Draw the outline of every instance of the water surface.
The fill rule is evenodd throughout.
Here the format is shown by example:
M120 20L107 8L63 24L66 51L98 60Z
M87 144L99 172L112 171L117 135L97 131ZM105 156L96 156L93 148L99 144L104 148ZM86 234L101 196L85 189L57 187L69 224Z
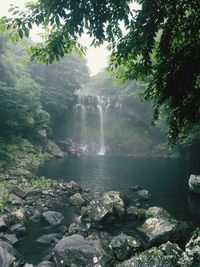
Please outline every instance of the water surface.
M149 158L139 159L127 156L90 156L73 159L66 159L52 160L46 163L38 169L37 174L51 178L58 179L63 179L67 181L74 180L79 183L82 187L89 189L93 197L98 196L105 192L112 190L118 190L125 194L129 192L131 186L139 184L152 193L152 197L149 204L163 207L169 211L173 216L179 219L189 220L193 220L195 223L200 224L199 210L200 204L199 198L191 195L188 190L188 180L191 173L196 174L200 173L200 167L191 162L180 160L170 159L155 159Z

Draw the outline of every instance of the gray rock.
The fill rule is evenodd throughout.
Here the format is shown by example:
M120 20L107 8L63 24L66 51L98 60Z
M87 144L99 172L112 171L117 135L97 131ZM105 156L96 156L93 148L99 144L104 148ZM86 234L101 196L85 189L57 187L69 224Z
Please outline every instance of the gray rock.
M200 265L200 230L198 229L196 229L193 234L191 238L187 244L186 243L185 249L185 253L184 251L183 256L180 260L179 263L181 267L199 267Z
M28 194L30 190L31 189L25 188L20 187L22 186L14 186L13 188L12 186L10 193L12 193L16 195L20 198L25 198Z
M16 195L12 193L9 195L9 202L13 204L19 205L23 205L23 200L19 197Z
M134 185L136 186L131 186L130 189L132 192L136 192L136 191L144 189L139 185Z
M47 211L43 213L42 214L41 218L44 223L48 225L55 226L55 225L59 225L64 218L65 217L61 214L63 213L52 211Z
M119 261L123 261L128 259L135 252L140 250L141 248L141 244L138 240L133 237L122 233L123 234L117 235L119 236L114 237L110 243L110 245L112 248L115 254L116 259Z
M74 181L71 181L65 185L66 189L69 193L71 195L72 195L79 192L79 194L82 190L80 186Z
M94 240L86 240L83 236L79 235L73 235L68 237L63 237L56 245L53 250L53 258L56 266L65 266L92 267L96 266L106 267L113 266L113 256L111 250L107 247L108 251L105 251L105 248L103 248L100 241Z
M47 152L54 156L58 158L62 158L64 157L64 153L58 146L58 145L53 142L54 141L49 140L47 145L46 148Z
M143 189L141 190L136 191L136 193L135 194L140 198L138 199L144 200L148 200L151 196L149 192L149 191Z
M200 175L190 175L189 182L189 188L191 192L196 193L200 193Z
M115 191L111 191L107 193L106 193L100 198L91 201L89 206L84 211L84 213L82 217L84 220L84 216L85 217L90 221L97 224L109 224L123 219L125 214L125 206L124 202L121 197L120 193Z
M157 248L154 247L139 254L126 261L122 262L122 263L117 265L117 267L177 267L179 266L177 262L181 258L182 254L182 250L175 244L173 244L169 242L166 243Z
M8 217L6 215L2 215L1 217L0 215L0 232L2 232L6 231L8 227L6 218Z
M151 207L146 211L147 216L150 216L150 218L146 219L144 223L141 227L138 228L139 231L144 234L148 246L159 245L168 241L177 242L182 241L182 239L184 235L189 227L188 225L180 222L172 218L168 212L161 208L157 207Z
M126 212L128 217L132 219L135 219L144 218L146 213L146 210L139 208L135 206L132 206L128 207L128 208Z
M80 193L77 193L73 195L69 198L69 203L72 205L76 206L80 206L84 205L85 201L81 195Z
M35 267L55 267L54 263L53 263L49 261L44 261L42 262Z
M13 225L9 228L9 230L10 232L15 233L17 237L22 237L27 234L25 233L27 232L25 227L20 223L18 223Z
M35 210L33 215L29 218L30 221L35 222L39 222L41 219L41 213L37 210Z
M54 233L50 233L52 234L47 234L40 236L42 237L37 238L36 242L45 244L49 245L54 243L54 244L60 239L61 239L62 236L60 234Z
M0 241L0 266L3 267L15 267L22 266L18 264L20 263L22 258L18 252L8 243L3 241Z
M2 240L3 239L8 242L12 245L16 243L18 240L16 236L16 234L5 234L2 236Z

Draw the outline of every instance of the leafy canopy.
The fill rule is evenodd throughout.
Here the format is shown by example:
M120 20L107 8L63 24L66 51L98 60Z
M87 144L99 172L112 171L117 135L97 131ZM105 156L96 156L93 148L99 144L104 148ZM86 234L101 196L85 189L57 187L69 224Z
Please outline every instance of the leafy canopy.
M73 49L84 50L78 42L78 37L86 30L94 40L92 44L97 45L106 40L110 43L109 47L112 52L110 64L110 69L116 71L119 78L125 79L136 79L148 77L149 83L148 89L144 93L143 98L153 100L155 109L154 116L155 121L159 116L162 109L167 120L169 139L175 141L183 139L190 129L199 123L200 119L200 37L200 0L140 0L136 1L142 6L140 10L132 12L129 6L130 1L122 0L107 0L103 1L87 0L76 1L72 0L40 0L36 3L28 3L26 12L21 12L13 6L13 19L6 20L6 27L12 29L13 38L29 37L29 30L35 25L42 25L47 29L44 42L32 48L31 53L32 59L36 58L40 61L50 63L63 57L65 53L71 53ZM120 27L122 21L127 32L124 36Z

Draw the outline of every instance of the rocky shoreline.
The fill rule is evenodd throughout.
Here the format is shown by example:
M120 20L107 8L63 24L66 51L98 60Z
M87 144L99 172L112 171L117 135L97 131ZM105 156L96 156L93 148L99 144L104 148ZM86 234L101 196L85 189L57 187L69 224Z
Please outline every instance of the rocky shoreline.
M130 196L124 196L120 192L110 191L95 199L91 199L88 190L80 187L76 182L72 181L68 183L61 180L57 181L40 177L24 178L10 180L9 183L2 182L2 192L7 192L0 220L0 267L7 267L48 267L59 267L63 266L76 267L107 267L111 266L128 267L134 266L143 267L163 266L196 267L200 265L200 231L191 223L178 221L161 207L148 207L149 192L139 186L133 186L130 190ZM26 256L20 248L20 242L24 242L36 223L41 229L34 244L43 247L41 262L34 265L26 260ZM66 224L66 219L73 211L76 216ZM62 204L62 212L55 208ZM25 246L32 246L28 242Z

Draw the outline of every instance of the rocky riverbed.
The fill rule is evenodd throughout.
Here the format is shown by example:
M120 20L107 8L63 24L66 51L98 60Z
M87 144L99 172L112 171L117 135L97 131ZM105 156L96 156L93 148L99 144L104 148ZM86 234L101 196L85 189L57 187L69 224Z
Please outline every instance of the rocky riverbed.
M167 211L160 207L149 207L148 200L151 196L149 192L139 186L132 187L128 196L123 195L119 192L110 191L95 199L91 199L91 195L86 188L82 188L74 181L69 182L59 181L34 176L27 178L23 177L1 182L2 213L0 217L0 267L7 267L37 267L59 267L63 266L76 267L107 267L112 266L127 267L132 266L145 267L166 266L195 267L200 266L200 231L192 223L179 221L172 217Z

